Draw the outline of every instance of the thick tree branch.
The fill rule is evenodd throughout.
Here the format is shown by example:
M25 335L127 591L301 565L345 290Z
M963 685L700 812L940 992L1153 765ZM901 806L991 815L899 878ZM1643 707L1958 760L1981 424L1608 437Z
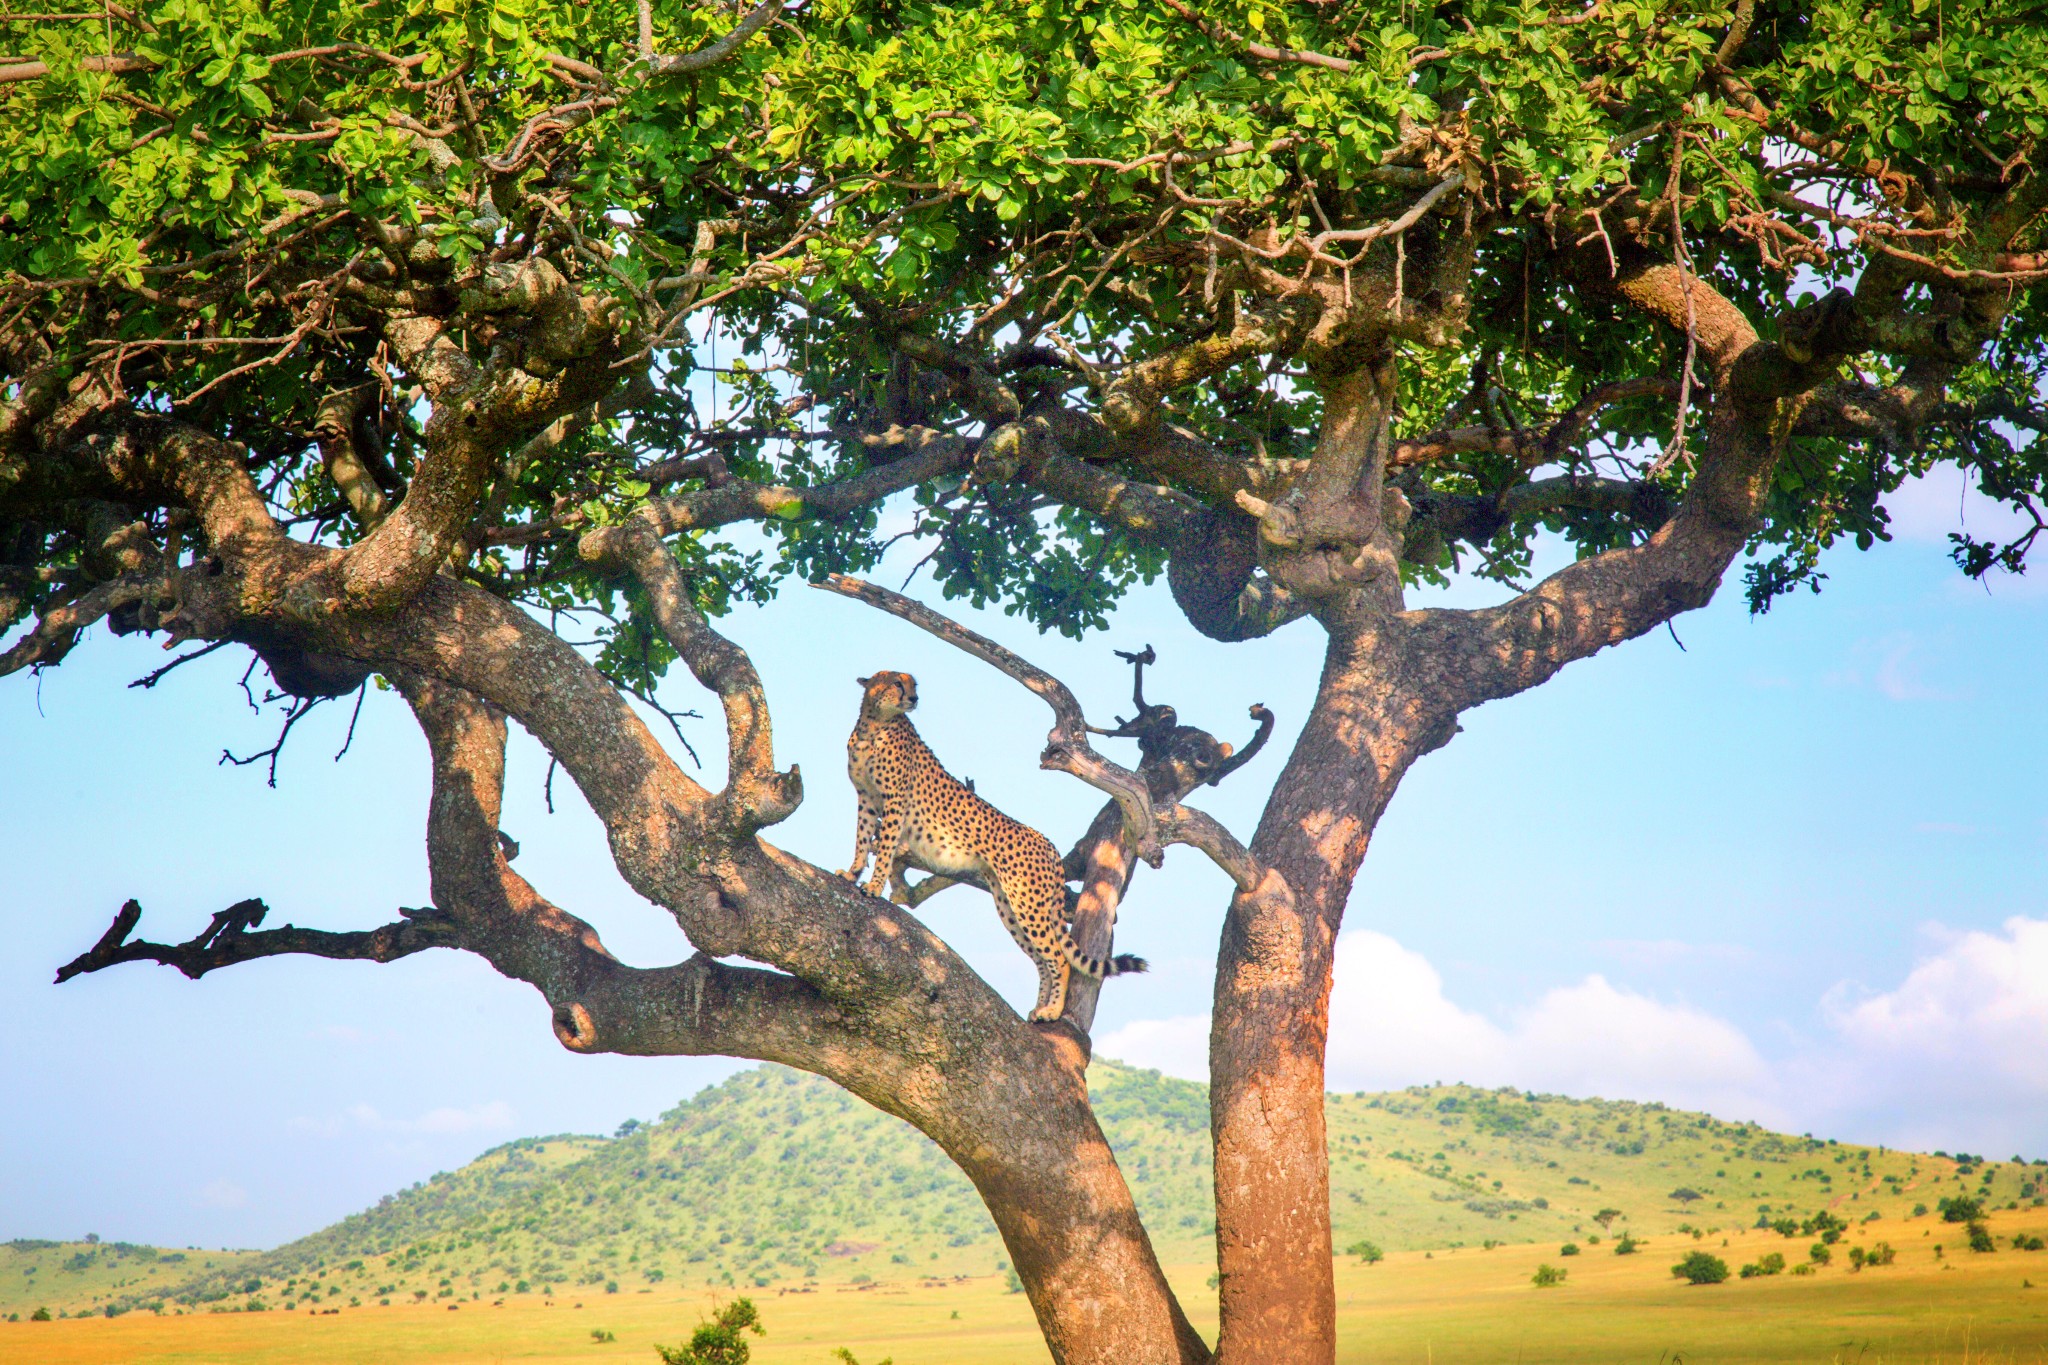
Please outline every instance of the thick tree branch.
M748 828L757 829L778 823L795 810L802 798L802 780L797 766L782 774L775 769L770 717L763 684L745 651L712 629L697 606L691 589L648 516L639 515L624 525L591 532L581 542L582 557L627 568L641 581L662 631L701 683L721 697L728 733L728 784L715 803Z
M162 575L139 572L98 584L68 599L51 605L43 611L36 624L11 646L0 652L0 678L24 668L46 666L61 662L75 644L80 633L115 609L156 596L162 589Z
M725 35L689 53L672 55L657 54L653 49L653 32L650 0L639 0L639 34L641 59L652 76L663 76L685 74L702 70L730 58L751 37L779 15L783 8L783 0L763 0L751 10Z
M964 438L930 428L892 428L860 438L872 456L887 454L892 458L848 479L807 487L768 485L738 479L686 494L650 500L641 514L657 535L664 537L686 530L775 517L809 516L830 519L883 500L895 493L967 468L973 448Z

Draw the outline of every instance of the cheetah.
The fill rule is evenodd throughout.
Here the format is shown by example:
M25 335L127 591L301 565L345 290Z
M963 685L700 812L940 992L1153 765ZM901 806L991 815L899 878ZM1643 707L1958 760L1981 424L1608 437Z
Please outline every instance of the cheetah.
M1068 934L1064 880L1059 854L1043 834L1004 815L945 770L906 716L917 704L917 683L908 673L887 671L857 680L865 690L859 719L848 742L848 773L858 794L857 838L853 865L840 875L858 884L872 856L875 866L866 890L880 896L886 883L892 899L903 903L910 889L902 873L910 866L943 876L972 878L988 886L1005 927L1037 966L1040 990L1032 1021L1055 1021L1063 1012L1072 969L1097 978L1147 970L1143 959L1121 954L1106 961L1083 953Z

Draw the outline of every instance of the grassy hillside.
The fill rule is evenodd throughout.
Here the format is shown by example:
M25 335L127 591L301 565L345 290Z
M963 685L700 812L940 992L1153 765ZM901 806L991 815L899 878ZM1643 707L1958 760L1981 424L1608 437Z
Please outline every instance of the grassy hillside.
M0 1244L0 1319L12 1314L25 1318L39 1307L68 1312L111 1302L168 1296L199 1279L223 1274L263 1256L257 1251L173 1250L119 1242L63 1242L33 1239L19 1239Z
M687 1286L739 1287L986 1275L1006 1270L1002 1245L970 1185L926 1138L821 1080L775 1066L739 1075L617 1138L553 1137L514 1141L311 1236L260 1256L167 1268L116 1260L100 1280L41 1273L30 1288L0 1268L0 1316L40 1301L71 1310L161 1302L195 1309L472 1301L522 1294L598 1295ZM1591 1250L1626 1231L1643 1238L1699 1229L1717 1234L1825 1209L1866 1235L1920 1238L1941 1198L1968 1194L1995 1208L2041 1205L2048 1194L2048 1164L1907 1153L1783 1135L1664 1107L1447 1086L1329 1097L1336 1246L1367 1240L1388 1251L1576 1240ZM1165 1260L1198 1264L1213 1255L1205 1088L1103 1061L1090 1072L1101 1116Z

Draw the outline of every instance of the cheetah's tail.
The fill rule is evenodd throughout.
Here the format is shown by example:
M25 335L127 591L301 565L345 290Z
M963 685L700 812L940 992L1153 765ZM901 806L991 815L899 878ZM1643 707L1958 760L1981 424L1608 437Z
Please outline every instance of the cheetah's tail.
M1083 953L1071 939L1063 937L1062 949L1069 963L1074 969L1092 978L1101 979L1123 974L1145 972L1149 964L1142 958L1128 954L1118 954L1106 960Z

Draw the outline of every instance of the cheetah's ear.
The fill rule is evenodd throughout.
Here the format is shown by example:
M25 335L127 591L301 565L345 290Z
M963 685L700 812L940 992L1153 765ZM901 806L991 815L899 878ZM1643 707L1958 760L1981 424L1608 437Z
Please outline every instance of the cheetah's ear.
M856 683L865 689L871 682L871 677L856 677Z

